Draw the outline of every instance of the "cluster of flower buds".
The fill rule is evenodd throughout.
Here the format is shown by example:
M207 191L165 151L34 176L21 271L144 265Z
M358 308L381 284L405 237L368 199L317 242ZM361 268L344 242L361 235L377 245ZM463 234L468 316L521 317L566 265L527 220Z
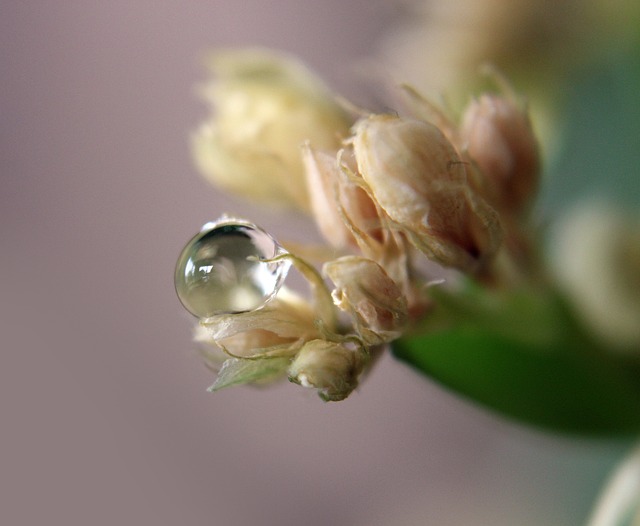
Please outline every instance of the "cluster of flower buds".
M213 388L262 380L281 373L300 385L316 388L324 400L342 400L353 390L371 355L396 339L429 312L428 283L439 276L424 271L425 261L440 269L447 267L487 282L499 282L497 259L504 259L505 239L512 237L538 186L538 151L525 110L509 96L483 95L468 106L459 125L414 93L411 99L419 104L406 114L355 114L344 109L318 79L293 59L259 50L223 53L212 61L215 80L205 89L214 110L212 119L195 134L193 142L196 160L203 173L219 185L264 202L284 202L310 214L338 259L325 262L321 273L297 256L284 254L311 284L312 296L308 301L283 288L272 301L250 312L223 313L204 319L209 341L225 351L228 357Z

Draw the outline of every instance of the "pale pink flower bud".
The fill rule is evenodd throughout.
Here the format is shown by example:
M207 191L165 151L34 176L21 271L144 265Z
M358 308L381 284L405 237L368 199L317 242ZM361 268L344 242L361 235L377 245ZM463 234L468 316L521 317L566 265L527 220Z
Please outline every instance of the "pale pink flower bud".
M316 339L306 343L298 353L288 369L289 380L305 387L316 388L320 397L326 401L339 401L345 399L357 386L359 377L367 361L367 353L360 347L350 348L349 344L344 344L320 339Z
M373 197L369 188L357 171L356 161L351 147L345 148L333 155L326 152L314 150L308 144L303 147L303 158L305 165L313 216L320 231L332 246L339 249L358 248L366 257L379 263L399 282L407 284L407 246L406 239L394 229L389 228L389 218Z
M271 352L277 354L293 354L305 341L318 337L315 321L316 317L314 310L308 302L288 289L282 288L276 298L263 308L248 312L216 315L201 322L214 343L222 347L231 354L242 357L250 357Z
M451 143L436 126L426 122L386 115L374 115L358 122L354 128L353 148L359 173L370 188L375 199L393 221L402 229L417 248L439 263L468 271L475 271L494 255L501 243L501 230L496 212L468 185L464 163Z
M346 256L324 264L323 271L336 285L333 295L336 305L342 310L350 314L355 318L358 332L366 345L375 345L392 341L400 336L407 321L407 301L398 285L391 279L382 267L372 260L356 256Z
M316 223L324 238L333 246L337 248L343 248L357 245L352 230L353 226L367 232L374 228L379 228L379 221L376 206L364 189L348 180L338 163L336 155L312 149L308 144L303 149L303 158L311 204L311 209Z
M527 210L529 204L535 196L538 187L540 165L538 147L531 125L528 114L509 98L496 95L486 94L471 102L465 111L461 127L461 137L469 155L477 164L481 172L481 181L479 190L488 201L499 210L516 215Z

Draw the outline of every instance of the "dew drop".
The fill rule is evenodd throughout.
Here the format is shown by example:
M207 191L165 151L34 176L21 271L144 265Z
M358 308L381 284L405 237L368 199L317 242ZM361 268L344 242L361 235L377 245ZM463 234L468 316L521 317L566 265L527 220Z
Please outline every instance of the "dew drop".
M275 296L283 283L290 266L289 261L264 262L286 252L272 236L252 223L235 219L223 219L212 223L207 223L197 235L189 241L179 256L175 272L175 286L178 297L185 308L195 316L205 319L223 313L239 313L259 309Z

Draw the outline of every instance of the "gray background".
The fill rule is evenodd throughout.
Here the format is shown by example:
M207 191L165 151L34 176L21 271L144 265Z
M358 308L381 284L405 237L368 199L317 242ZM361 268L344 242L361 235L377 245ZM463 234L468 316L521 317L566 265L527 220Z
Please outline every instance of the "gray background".
M323 404L312 394L286 384L266 390L235 388L212 395L204 390L213 381L189 342L192 321L179 305L172 286L173 265L180 248L202 223L228 211L254 219L280 238L302 239L315 235L311 227L290 216L271 213L217 192L198 177L189 159L187 136L206 113L192 88L205 77L197 58L210 47L261 44L296 52L343 94L357 96L352 64L369 52L393 10L383 0L332 1L72 1L4 1L0 6L0 434L0 523L10 525L308 525L580 525L619 449L618 445L551 437L504 422L458 399L386 356L358 392L342 404Z

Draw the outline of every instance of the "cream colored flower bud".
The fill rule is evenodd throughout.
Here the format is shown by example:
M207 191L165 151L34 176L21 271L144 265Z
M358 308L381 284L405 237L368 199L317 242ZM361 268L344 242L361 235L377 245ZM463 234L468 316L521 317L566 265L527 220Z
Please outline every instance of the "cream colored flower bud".
M486 94L471 102L465 111L461 127L461 136L470 157L477 163L482 175L482 182L480 190L485 198L499 210L515 215L527 210L538 189L540 164L538 147L528 115L511 99L496 95Z
M215 115L195 133L192 143L194 156L198 167L207 178L226 189L263 201L308 208L308 200L300 147L306 140L320 149L334 149L339 146L341 138L347 135L350 122L345 113L322 83L303 65L285 56L259 49L250 49L216 53L211 60L211 69L216 78L205 88L205 95L211 104Z
M358 122L354 128L353 147L359 172L369 186L374 197L390 218L402 228L417 248L439 263L468 271L474 271L495 254L501 242L501 230L496 212L468 185L464 164L454 147L438 128L428 122L385 115L374 115Z
M344 399L357 387L358 379L366 363L367 353L360 348L349 348L343 344L317 339L306 343L298 353L290 366L288 374L291 381L306 387L316 388L320 397L326 401L339 401Z
M356 256L347 256L324 264L323 271L336 285L333 295L336 305L342 310L353 315L356 319L359 332L366 345L375 345L392 341L400 336L407 321L407 301L399 287L387 274L383 268L372 260Z

